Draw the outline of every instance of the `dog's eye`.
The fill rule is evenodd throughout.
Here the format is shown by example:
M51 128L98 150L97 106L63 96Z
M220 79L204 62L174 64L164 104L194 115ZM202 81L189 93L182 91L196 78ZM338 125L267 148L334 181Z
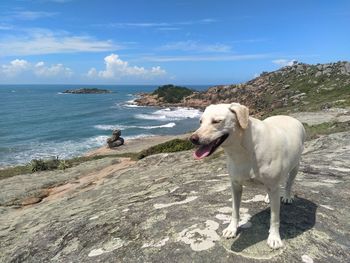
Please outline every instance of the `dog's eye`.
M212 120L212 124L217 124L221 122L223 120L214 120L216 119Z

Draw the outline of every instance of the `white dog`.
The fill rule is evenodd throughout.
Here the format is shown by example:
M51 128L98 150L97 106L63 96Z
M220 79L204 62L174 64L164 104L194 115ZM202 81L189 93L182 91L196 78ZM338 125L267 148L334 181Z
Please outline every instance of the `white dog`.
M211 105L206 108L200 120L201 126L190 138L191 142L200 146L193 155L197 160L210 155L221 145L226 152L228 170L231 178L233 210L231 222L223 232L223 237L230 238L236 236L239 219L239 210L242 192L242 185L254 181L264 185L267 190L271 208L270 230L267 242L270 247L275 249L283 246L279 233L280 217L280 183L286 182L284 194L281 201L292 203L291 189L294 179L297 173L305 139L305 131L303 125L297 120L288 116L276 116L267 118L263 121L250 117L248 108L238 103Z

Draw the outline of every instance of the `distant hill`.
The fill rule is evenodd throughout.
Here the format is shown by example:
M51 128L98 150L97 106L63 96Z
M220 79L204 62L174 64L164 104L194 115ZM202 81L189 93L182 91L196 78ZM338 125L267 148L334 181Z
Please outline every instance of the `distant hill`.
M195 92L190 95L185 97L178 103L172 104L175 106L182 106L200 108L204 108L211 104L237 102L248 106L252 114L261 115L291 111L313 111L333 107L337 107L350 106L350 62L342 61L334 63L320 64L313 65L295 62L292 66L287 66L272 72L263 72L260 76L242 84L222 85L212 87L205 91L201 92ZM141 105L145 105L170 106L170 104L156 98L149 100L151 94L144 94L137 102Z

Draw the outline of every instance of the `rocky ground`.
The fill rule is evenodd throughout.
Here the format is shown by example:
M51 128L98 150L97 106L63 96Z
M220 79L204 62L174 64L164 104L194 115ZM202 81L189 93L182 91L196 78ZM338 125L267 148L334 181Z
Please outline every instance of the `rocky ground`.
M231 188L225 165L225 158L222 153L201 161L194 160L190 151L150 156L136 162L123 158L106 158L85 163L63 171L44 172L28 175L21 175L1 180L2 189L0 193L0 262L289 262L349 262L350 254L350 207L349 203L350 197L350 131L320 137L307 143L302 159L302 163L294 188L297 196L293 205L283 205L281 211L281 235L285 245L283 249L271 250L266 244L269 222L269 205L263 202L265 191L245 186L242 200L240 230L238 237L234 239L222 239L221 233L228 223L231 210ZM36 203L29 199L39 197Z

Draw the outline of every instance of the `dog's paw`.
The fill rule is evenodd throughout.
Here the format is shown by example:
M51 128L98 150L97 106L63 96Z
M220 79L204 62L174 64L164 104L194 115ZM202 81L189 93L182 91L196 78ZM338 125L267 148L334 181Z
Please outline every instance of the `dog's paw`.
M233 227L229 226L225 229L224 229L222 233L223 237L227 238L231 238L236 237L237 231L237 227Z
M292 196L282 196L281 201L285 204L292 204L294 200L294 197Z
M267 243L269 247L273 249L277 249L283 247L283 243L279 235L270 234L267 240Z

